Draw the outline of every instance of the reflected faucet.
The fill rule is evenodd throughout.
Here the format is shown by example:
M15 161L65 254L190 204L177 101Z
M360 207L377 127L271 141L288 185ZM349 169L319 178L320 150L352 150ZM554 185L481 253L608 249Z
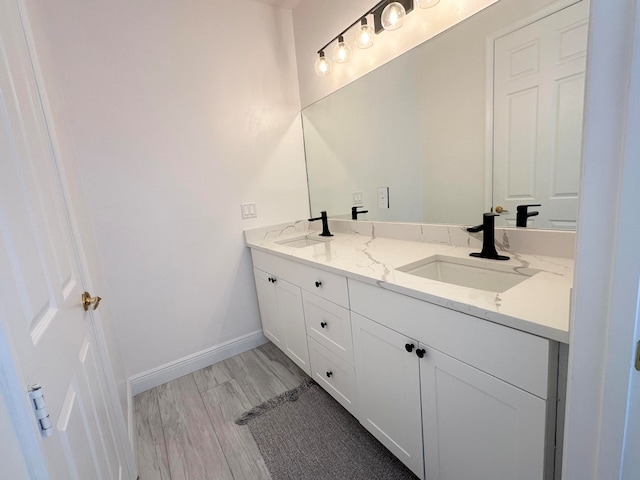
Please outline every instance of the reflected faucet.
M527 227L527 219L530 217L539 215L539 211L528 212L528 207L538 207L542 204L529 204L525 205L517 205L516 227Z
M368 213L368 210L358 210L359 206L353 206L351 210L351 216L352 220L357 220L358 218L358 214L363 214Z
M499 260L507 260L511 257L503 255L499 255L495 247L495 217L500 215L496 213L489 212L483 214L483 224L473 227L466 228L468 232L483 232L483 244L481 252L476 252L470 253L470 256L490 259Z
M334 235L330 233L328 225L328 221L327 212L325 211L321 211L321 215L320 217L312 218L308 219L309 222L314 221L321 220L322 222L322 231L323 232L318 235L322 236L329 237Z

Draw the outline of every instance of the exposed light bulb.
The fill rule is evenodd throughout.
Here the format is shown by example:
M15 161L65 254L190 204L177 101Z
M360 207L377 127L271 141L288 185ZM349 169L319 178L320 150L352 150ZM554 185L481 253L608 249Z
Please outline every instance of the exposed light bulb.
M405 8L401 3L397 2L392 2L385 7L382 13L381 18L381 24L385 30L394 30L400 28L403 24L404 18L406 14Z
M333 50L333 58L336 63L344 63L348 62L351 58L351 49L348 44L346 44L342 35L339 35L337 41L337 42Z
M320 51L318 57L315 62L315 71L318 76L323 76L331 72L332 64L330 60L324 56L324 52Z
M438 4L440 0L418 0L418 4L420 8L427 9L425 8L430 8Z
M366 17L361 19L361 25L358 27L355 38L355 44L358 48L365 49L371 47L373 44L373 38L375 34L374 29L368 25Z

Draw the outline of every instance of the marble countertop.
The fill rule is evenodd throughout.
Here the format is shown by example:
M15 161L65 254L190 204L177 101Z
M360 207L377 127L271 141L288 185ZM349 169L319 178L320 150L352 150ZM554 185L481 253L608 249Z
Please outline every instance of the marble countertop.
M319 237L317 231L307 229L307 221L244 233L249 247L294 260L392 291L536 335L569 344L570 299L573 280L573 259L507 252L511 259L504 261L477 259L478 261L512 267L517 274L520 268L536 269L540 271L517 285L501 293L492 292L445 283L420 277L396 269L434 255L441 255L469 260L469 253L478 251L477 247L411 241L356 233L335 233L330 239ZM305 236L321 242L301 248L285 245L279 243Z

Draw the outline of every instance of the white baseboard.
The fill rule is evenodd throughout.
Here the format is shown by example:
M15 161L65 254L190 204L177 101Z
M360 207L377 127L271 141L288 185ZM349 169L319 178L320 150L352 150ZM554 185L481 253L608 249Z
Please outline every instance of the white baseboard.
M133 376L129 378L132 396L203 368L269 342L262 333L262 329L196 353L168 363Z

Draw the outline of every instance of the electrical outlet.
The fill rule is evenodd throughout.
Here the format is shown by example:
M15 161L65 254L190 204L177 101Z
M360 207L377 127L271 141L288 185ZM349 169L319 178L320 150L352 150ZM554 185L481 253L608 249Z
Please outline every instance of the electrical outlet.
M353 192L352 197L352 202L354 206L357 205L363 205L363 196L362 192Z
M389 187L379 187L377 196L378 202L378 208L383 209L388 209L389 207Z
M241 206L242 219L258 218L257 217L256 203L242 203Z

